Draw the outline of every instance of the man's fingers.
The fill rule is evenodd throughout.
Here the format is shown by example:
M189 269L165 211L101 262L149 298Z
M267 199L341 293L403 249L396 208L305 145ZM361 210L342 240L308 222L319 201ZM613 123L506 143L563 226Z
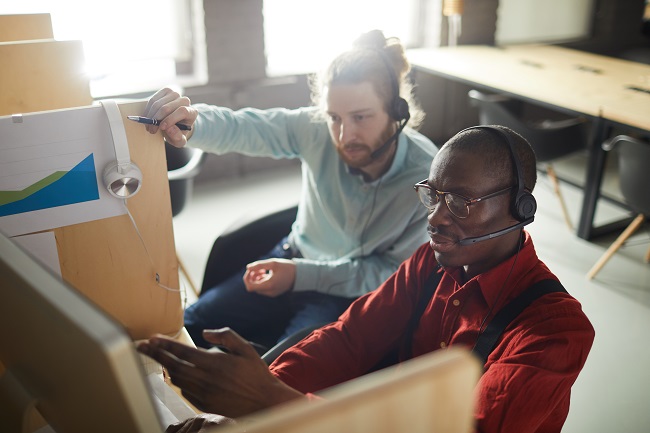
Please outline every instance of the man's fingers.
M163 89L155 94L154 97L150 98L149 102L146 109L146 116L160 120L173 112L176 108L172 103L180 98L180 94L170 89Z
M159 100L163 98L173 92L170 88L163 88L154 93L149 99L145 108L144 115L147 117L151 117L150 114L153 114L153 105Z
M190 101L188 98L184 97L175 101L171 104L164 106L160 111L161 129L165 131L169 130L171 131L175 128L180 131L176 125L178 123L189 123L190 119L193 122L195 118L193 112L189 107Z
M138 351L150 357L166 367L170 368L178 364L187 364L186 362L174 355L169 351L162 346L157 344L150 340L150 341L139 344L137 348Z
M224 328L220 329L212 330L207 329L203 331L203 336L206 341L218 346L222 346L232 354L246 356L254 355L255 357L259 357L257 352L248 341L247 341L234 331L229 328Z

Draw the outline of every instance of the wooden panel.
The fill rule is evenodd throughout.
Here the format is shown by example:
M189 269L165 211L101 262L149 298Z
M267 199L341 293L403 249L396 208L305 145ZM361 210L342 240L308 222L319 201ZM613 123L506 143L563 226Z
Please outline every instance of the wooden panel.
M141 241L128 215L54 229L63 276L69 283L88 296L124 325L134 339L145 338L156 332L174 336L182 326L182 311L179 292L169 291L156 284L154 272L159 272L161 284L177 290L179 286L177 264L173 239L171 209L164 146L161 135L149 135L141 124L124 121L132 160L138 164L144 175L142 190L127 202L146 246ZM0 44L0 115L44 111L57 109L88 106L92 103L87 76L83 73L84 59L81 41L20 41ZM122 116L140 114L144 109L145 101L119 104Z
M155 280L155 272L159 274L161 284L174 289L179 289L178 268L174 243L170 200L163 139L160 134L154 136L147 133L143 126L124 121L132 160L137 163L143 174L143 187L137 195L128 201L128 206L136 222L146 250L128 216L123 216L54 229L64 279L95 302L109 314L124 325L133 339L144 339L155 333L174 335L191 340L184 330L180 292L167 290L159 286ZM11 21L8 16L0 16L0 85L0 115L6 115L86 106L92 104L88 78L83 71L84 65L83 47L80 41L37 41L4 42L26 39L52 38L51 20L48 14L39 14L18 17ZM141 114L146 103L142 101L119 104L122 116ZM33 412L27 432L46 424L38 413ZM0 377L4 372L4 367L0 362Z
M55 109L90 105L92 101L90 94L88 78L84 72L84 55L81 41L23 41L0 43L0 111L0 115L51 110Z
M263 412L256 413L249 418L242 418L237 426L225 427L223 433L240 432L243 424L247 433L323 433L352 431L356 433L392 433L396 432L423 433L441 432L448 433L470 433L474 424L473 413L475 403L474 390L481 373L479 362L468 350L451 348L424 355L404 363L345 383L321 392L323 400L315 401L300 400Z
M182 328L182 311L177 262L173 234L171 207L163 138L161 134L150 135L142 125L126 120L126 115L140 115L144 110L146 101L138 101L118 104L124 121L132 160L139 166L143 174L143 187L127 204L141 236L142 241L128 215L124 215L55 229L63 278L98 304L127 328L133 339L144 339L156 332L175 336ZM155 273L160 275L160 283L176 291L167 290L156 283Z
M0 15L0 42L6 42L36 39L49 39L53 38L50 14L26 14L24 15ZM0 44L0 56L3 60L0 64L0 115L22 112L38 111L33 107L44 106L43 102L33 98L16 98L6 90L10 87L10 80L22 73L27 62L20 62L14 65L5 60L4 53L15 51L9 48L4 48L5 44ZM89 89L88 81L84 80L80 83L71 83L80 89L69 98L58 98L49 102L52 104L43 109L66 108L77 105L86 105L92 100ZM46 424L38 413L31 420L34 426L40 427ZM48 67L44 62L36 61L31 63L33 67L38 67L42 69ZM75 56L83 59L83 53L80 46L76 46L77 53ZM5 372L4 366L0 362L0 377ZM54 74L65 80L69 82L69 77L65 77L61 74ZM45 69L36 75L47 77ZM49 81L50 85L58 86L57 81ZM22 102L18 105L14 106L18 101ZM17 72L12 71L16 68Z
M20 14L18 15L0 15L0 42L43 39L53 39L53 32L50 14Z

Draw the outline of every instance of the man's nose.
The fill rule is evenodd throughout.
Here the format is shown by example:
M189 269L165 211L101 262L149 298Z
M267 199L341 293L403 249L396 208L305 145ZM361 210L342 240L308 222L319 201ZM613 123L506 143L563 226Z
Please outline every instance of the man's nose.
M433 210L427 209L428 212L427 219L430 225L442 225L449 222L453 217L444 199L445 198L440 197L438 202L435 206Z
M355 139L356 129L354 125L350 122L342 122L340 128L339 135L339 139L342 144L347 144Z

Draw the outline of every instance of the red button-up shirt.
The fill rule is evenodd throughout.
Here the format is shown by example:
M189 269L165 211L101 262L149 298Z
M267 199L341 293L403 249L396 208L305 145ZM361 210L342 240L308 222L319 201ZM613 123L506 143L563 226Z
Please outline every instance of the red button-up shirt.
M475 411L478 432L559 432L568 414L571 388L584 364L594 339L594 329L576 299L565 293L553 293L544 296L533 303L508 326L485 364L485 371L478 384L478 399ZM305 393L312 393L362 375L374 366L401 341L425 281L437 265L433 251L427 243L420 247L391 277L376 290L360 298L334 323L318 330L279 357L271 366L271 371L285 383ZM537 281L550 278L557 279L537 256L530 236L526 232L526 238L520 252L498 266L463 283L460 269L445 269L438 289L425 311L413 336L412 352L414 356L455 345L472 348L479 334L493 316L508 302Z

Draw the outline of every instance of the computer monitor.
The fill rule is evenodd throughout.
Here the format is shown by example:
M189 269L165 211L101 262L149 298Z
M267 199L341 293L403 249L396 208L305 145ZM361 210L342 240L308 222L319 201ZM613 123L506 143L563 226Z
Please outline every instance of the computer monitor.
M0 362L6 369L0 376L0 432L24 432L35 408L56 432L164 432L163 427L146 379L143 366L131 340L122 326L107 315L76 290L39 264L36 260L6 237L0 234Z

